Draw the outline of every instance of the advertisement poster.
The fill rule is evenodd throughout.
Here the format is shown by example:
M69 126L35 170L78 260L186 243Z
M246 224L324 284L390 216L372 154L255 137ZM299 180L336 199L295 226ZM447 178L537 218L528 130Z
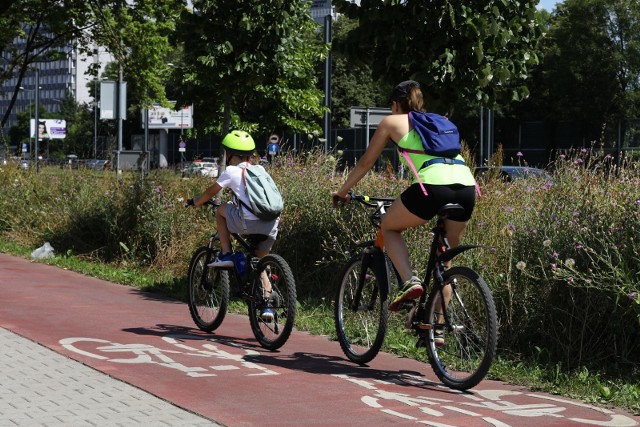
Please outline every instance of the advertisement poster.
M66 136L66 121L61 119L40 119L37 127L38 131L38 136L39 140L48 139L64 139ZM31 119L30 124L30 138L34 137L36 127L35 124L35 119Z
M172 108L165 108L156 104L148 111L148 129L189 129L193 127L193 110L192 106L185 106L182 109L177 111ZM141 121L144 125L144 116ZM175 105L175 101L170 102Z

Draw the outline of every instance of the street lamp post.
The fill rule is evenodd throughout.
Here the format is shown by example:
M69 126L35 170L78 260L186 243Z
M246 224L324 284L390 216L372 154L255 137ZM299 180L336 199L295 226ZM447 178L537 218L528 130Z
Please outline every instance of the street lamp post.
M94 106L93 104L94 110L94 168L96 167L97 157L97 125L98 121L97 116L98 107L97 109L98 90L98 86L99 78L96 78L94 86ZM100 70L99 53L99 48L95 48L96 58L96 63L98 71L98 75Z
M32 103L30 95L28 99L29 103L29 131L28 129L29 137L29 150L31 153L31 147L32 141L31 130L32 110ZM26 92L31 92L34 90L32 89L27 89L21 86L20 85L19 89Z
M179 146L181 161L181 170L185 169L184 168L184 159L185 161L184 152L180 149L180 145L184 143L184 123L183 118L184 110L184 106L181 106L180 121L180 142ZM167 63L168 66L174 69L183 70L184 68L176 65L172 63ZM181 93L184 97L184 92L181 87Z
M35 138L34 136L35 142L35 150L34 148L35 160L34 158L35 163L36 173L39 173L39 161L38 157L39 139L39 104L40 93L39 92L40 87L39 84L39 68L35 68L35 79L36 83L35 92Z

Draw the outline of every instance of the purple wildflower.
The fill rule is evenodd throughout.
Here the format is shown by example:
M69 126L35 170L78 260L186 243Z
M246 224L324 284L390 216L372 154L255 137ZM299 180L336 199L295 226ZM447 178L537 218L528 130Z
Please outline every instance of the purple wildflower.
M635 292L631 292L628 296L630 299L634 301L637 300L638 296L638 293L634 291Z
M519 157L523 157L523 153L519 151L515 154Z

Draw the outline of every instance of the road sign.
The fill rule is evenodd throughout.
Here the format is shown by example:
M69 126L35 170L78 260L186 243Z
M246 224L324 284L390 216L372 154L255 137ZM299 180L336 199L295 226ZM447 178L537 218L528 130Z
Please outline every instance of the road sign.
M371 107L351 107L350 114L350 125L352 128L369 126L371 128L376 128L379 123L381 122L384 117L391 114L391 110L389 108Z

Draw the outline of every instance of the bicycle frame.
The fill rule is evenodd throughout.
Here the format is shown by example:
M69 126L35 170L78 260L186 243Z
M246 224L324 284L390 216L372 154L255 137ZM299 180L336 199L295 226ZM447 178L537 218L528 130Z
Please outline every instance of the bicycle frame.
M360 251L350 258L343 269L335 300L334 317L338 341L348 359L359 364L367 364L381 351L388 326L399 327L397 320L390 319L389 312L407 311L408 315L404 327L413 331L417 337L416 348L425 347L429 362L438 378L447 386L459 390L466 390L477 385L487 374L495 355L497 339L497 320L495 304L489 288L480 275L467 266L454 266L448 269L448 262L463 252L483 246L467 245L451 248L445 229L446 219L452 215L463 211L462 205L454 204L444 205L438 213L426 264L425 276L421 284L424 290L418 300L400 300L390 307L390 300L396 297L389 293L403 283L385 251L380 225L384 209L392 203L392 199L372 197L351 194L351 199L376 210L369 218L377 230L376 238L361 245ZM390 274L395 274L398 279L397 285Z
M445 285L443 280L444 264L460 254L468 250L483 247L479 245L461 245L451 249L446 236L445 220L447 215L439 214L437 223L432 229L433 235L423 283L424 291L418 302L419 308L417 319L422 318L430 284L433 278L434 285L444 290ZM365 279L364 274L370 266L380 278L385 278L387 285L381 287L381 299L386 300L391 292L390 274L395 274L399 284L403 282L397 270L389 260L387 264L388 257L384 248L384 241L381 230L377 222L385 213L384 199L375 199L377 208L370 216L370 220L377 228L376 238L362 243L358 247L364 247L363 252L362 264L355 301L360 301L362 289ZM446 305L444 293L440 292L441 304ZM366 200L359 200L368 206L374 206L374 204ZM417 327L421 329L428 329L422 321ZM448 325L449 319L445 309L445 320ZM375 301L377 295L373 295L371 300ZM350 307L355 311L359 307Z
M468 250L481 247L480 245L461 245L451 249L446 234L445 222L446 216L439 215L436 226L432 229L433 237L430 248L430 252L423 281L423 287L425 290L417 303L419 308L416 319L424 319L425 314L424 310L428 293L426 291L429 287L432 277L435 286L442 291L447 285L452 286L444 283L443 274L445 270L444 264L460 254ZM447 303L444 292L440 292L440 302L444 308ZM415 326L419 329L430 329L430 325L420 322ZM445 319L445 324L449 326L450 322L447 310L443 310ZM462 301L458 302L464 307Z

